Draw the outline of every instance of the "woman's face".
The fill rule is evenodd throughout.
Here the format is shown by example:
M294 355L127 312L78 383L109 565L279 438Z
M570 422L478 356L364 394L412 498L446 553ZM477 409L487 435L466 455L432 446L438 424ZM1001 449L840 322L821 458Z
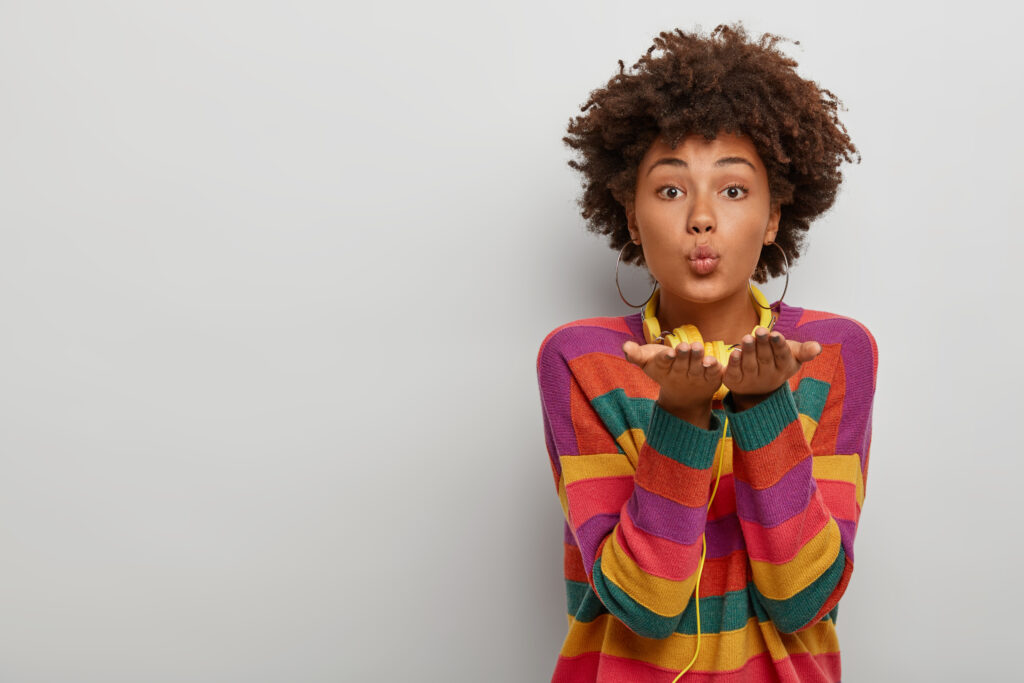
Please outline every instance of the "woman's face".
M778 230L780 210L771 206L767 172L750 138L722 132L711 142L698 135L687 136L674 150L659 136L639 164L635 200L626 209L634 242L639 239L647 266L663 290L662 295L697 303L713 303L745 289L758 261L762 246L773 240Z

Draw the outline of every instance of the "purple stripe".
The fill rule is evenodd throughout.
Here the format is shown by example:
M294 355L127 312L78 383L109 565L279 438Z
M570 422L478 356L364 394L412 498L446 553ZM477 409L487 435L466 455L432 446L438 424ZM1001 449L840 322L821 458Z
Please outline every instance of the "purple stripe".
M854 543L854 538L856 530L856 523L850 520L835 519L839 527L843 549L847 556L848 560L852 563L854 558L854 553L853 549Z
M620 345L629 337L625 333L591 324L563 328L549 337L539 350L537 362L538 383L544 414L546 432L545 437L550 454L565 455L579 455L579 449L571 418L571 392L572 378L568 362L587 353L602 352L618 356L625 361ZM553 464L557 473L561 476L561 463L552 455Z
M734 512L720 518L707 522L707 558L717 558L724 557L738 550L745 550L746 546L742 535L742 531L739 520Z
M545 405L542 398L542 414L546 447L549 455L549 459L553 464L558 477L561 478L562 470L560 459L557 456L557 452L555 444L551 422L547 414Z
M581 525L577 530L578 544L580 548L584 567L587 574L591 575L592 569L595 559L594 555L602 540L613 530L619 519L618 514L602 513L594 516Z
M792 336L796 329L796 326L803 314L805 309L800 307L792 306L780 301L776 301L770 305L779 312L778 318L773 329L781 333L788 339L796 339Z
M638 485L634 487L634 491L627 503L627 512L636 527L649 534L689 546L699 540L704 529L707 511L705 506L690 507L668 499L644 489Z
M774 484L766 489L761 490L755 489L737 477L735 479L736 512L742 520L755 522L764 527L773 527L805 511L816 488L812 475L812 458L808 456L794 466Z
M578 547L575 539L572 533L572 529L567 521L563 523L563 532L564 542L575 547Z
M644 335L641 317L641 313L636 313L624 317L624 320L628 329L633 333L633 340L642 345L646 343L646 339ZM623 344L625 340L623 339Z
M799 341L814 340L824 344L840 343L845 379L846 394L843 398L842 414L838 430L835 449L837 454L859 454L863 468L867 445L870 441L872 401L875 388L873 382L875 357L873 346L868 335L858 323L842 317L810 322L800 326L792 338Z

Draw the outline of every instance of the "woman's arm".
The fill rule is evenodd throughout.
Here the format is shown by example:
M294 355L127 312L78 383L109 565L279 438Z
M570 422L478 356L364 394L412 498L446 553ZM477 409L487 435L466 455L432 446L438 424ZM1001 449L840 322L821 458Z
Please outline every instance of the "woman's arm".
M877 372L877 347L871 333L856 321L844 318L820 329L837 336L832 340L806 332L823 345L822 363L832 363L831 383L812 378L803 379L796 392L805 398L801 411L787 381L754 406L740 411L731 392L723 402L733 440L733 466L737 512L750 559L756 597L781 632L792 633L814 625L840 601L852 574L854 540L864 493L871 436L871 417ZM805 432L813 434L809 443Z
M548 454L563 512L579 550L588 583L609 612L641 637L666 638L675 631L693 593L701 551L701 536L705 528L713 459L724 426L717 416L711 416L710 429L702 429L668 412L650 399L639 396L637 373L628 360L602 351L579 352L585 332L571 328L550 334L539 350L537 368ZM650 419L634 467L619 443L635 444L628 416L650 407ZM615 425L614 435L605 424Z

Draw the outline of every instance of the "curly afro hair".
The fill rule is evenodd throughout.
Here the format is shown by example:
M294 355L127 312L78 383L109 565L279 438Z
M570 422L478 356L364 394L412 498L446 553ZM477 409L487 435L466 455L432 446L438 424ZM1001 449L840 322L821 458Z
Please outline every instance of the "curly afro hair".
M580 109L585 113L570 120L564 143L577 151L580 159L567 162L583 175L584 191L578 202L589 231L609 236L609 246L618 251L630 241L625 206L634 200L639 162L659 135L673 148L689 134L702 134L709 141L722 131L746 135L752 141L766 167L772 203L782 206L777 241L791 264L798 258L810 222L833 206L842 177L839 164L861 158L836 113L844 105L833 93L796 74L797 63L774 47L783 37L766 32L756 43L749 40L741 22L718 25L709 36L681 31L662 32L628 74L621 59L618 73L602 88L594 91ZM760 284L784 272L784 260L776 247L765 245L752 278ZM642 249L633 244L622 257L631 264L644 265Z

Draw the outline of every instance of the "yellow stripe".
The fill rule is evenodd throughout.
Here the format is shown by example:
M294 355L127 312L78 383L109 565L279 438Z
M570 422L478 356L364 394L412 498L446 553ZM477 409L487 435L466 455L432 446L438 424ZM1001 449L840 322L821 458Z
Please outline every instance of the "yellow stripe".
M696 582L696 565L691 576L680 581L656 576L646 573L620 546L614 534L606 543L601 556L601 568L605 577L643 606L661 616L669 617L678 615L692 593ZM700 544L699 538L696 544L696 555L699 559Z
M558 497L566 520L570 521L567 497L566 491L564 485L564 477L560 477L557 486Z
M779 660L789 655L804 652L815 654L839 652L839 645L834 625L829 621L824 621L796 634L780 634L770 623L760 624L752 616L743 628L719 633L701 633L698 655L692 671L725 671L739 669L751 658L768 650L773 660ZM685 667L692 658L697 645L697 636L676 633L663 640L645 638L632 632L620 621L609 614L603 614L591 622L579 622L569 614L569 631L559 654L568 657L598 651L611 655L645 662L667 669L677 671Z
M838 526L834 519L830 518L824 528L805 544L791 561L780 564L773 564L767 561L755 560L750 561L758 590L766 597L777 600L784 600L792 597L822 575L836 561L841 545L841 538ZM787 588L793 589L791 593Z
M798 413L798 417L802 428L805 439L809 445L812 441L813 437L818 427L818 423L812 418L802 413Z
M733 441L732 437L723 437L716 448L716 454L711 467L712 473L717 473L719 465L720 456L722 460L721 476L733 473Z
M637 468L639 451L645 442L645 434L643 430L638 428L631 428L624 431L616 440L625 453L634 470Z
M849 455L817 455L812 457L812 476L817 479L840 481L854 484L856 491L856 500L859 506L863 506L864 494L864 483L860 463L859 453Z
M579 481L587 479L634 475L635 470L625 456L619 453L611 454L596 454L561 456L562 476L566 486Z

